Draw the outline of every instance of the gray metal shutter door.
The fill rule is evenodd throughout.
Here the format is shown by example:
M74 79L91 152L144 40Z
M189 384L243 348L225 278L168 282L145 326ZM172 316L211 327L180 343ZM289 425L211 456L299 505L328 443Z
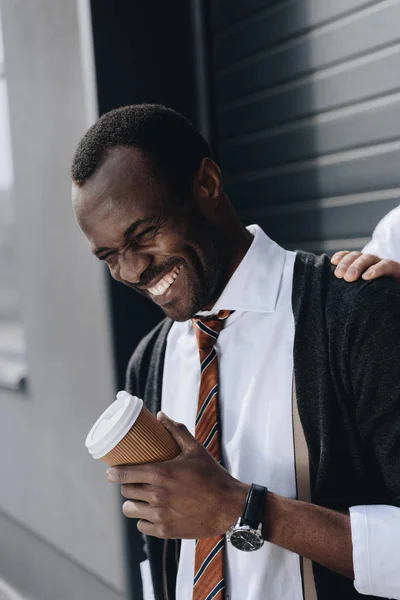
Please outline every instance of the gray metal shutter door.
M245 222L259 222L271 236L287 247L329 252L344 248L360 248L367 242L374 227L381 217L400 203L400 0L365 1L360 0L211 0L213 112L215 123L217 155L224 171L227 191Z

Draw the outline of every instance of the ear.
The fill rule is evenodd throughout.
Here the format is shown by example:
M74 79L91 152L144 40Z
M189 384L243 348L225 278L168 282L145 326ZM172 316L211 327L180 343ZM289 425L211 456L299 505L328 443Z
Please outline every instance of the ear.
M223 180L220 168L211 158L204 158L196 175L195 180L195 186L194 193L196 198L201 205L206 205L208 209L216 209L223 194Z

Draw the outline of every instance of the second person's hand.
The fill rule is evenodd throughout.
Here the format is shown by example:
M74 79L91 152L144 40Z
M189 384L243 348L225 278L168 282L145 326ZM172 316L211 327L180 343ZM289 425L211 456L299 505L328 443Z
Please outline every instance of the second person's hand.
M353 282L360 278L367 280L373 280L384 276L388 276L400 282L400 263L389 259L382 259L379 257L359 252L339 251L331 259L332 264L337 266L335 273L336 277L341 278L349 282Z

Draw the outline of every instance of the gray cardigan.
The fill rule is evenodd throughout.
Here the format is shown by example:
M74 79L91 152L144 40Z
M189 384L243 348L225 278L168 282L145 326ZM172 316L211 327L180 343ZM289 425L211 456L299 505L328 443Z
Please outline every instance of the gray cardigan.
M385 504L400 506L400 285L386 278L371 282L362 281L350 284L336 278L328 257L298 252L295 262L292 301L295 324L294 364L299 410L310 454L312 503L342 511L354 505ZM141 341L130 361L127 372L127 390L143 398L148 408L155 414L160 408L163 370L167 336L172 323L168 319L163 321ZM146 550L150 561L156 600L174 599L177 567L179 556L179 543L174 540L164 541L149 537L146 541ZM314 563L314 572L319 600L343 600L369 597L358 594L350 580Z

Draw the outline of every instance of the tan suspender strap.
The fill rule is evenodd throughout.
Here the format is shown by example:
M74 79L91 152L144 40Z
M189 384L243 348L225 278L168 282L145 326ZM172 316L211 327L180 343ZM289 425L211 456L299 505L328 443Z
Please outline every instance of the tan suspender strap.
M297 499L302 501L311 502L310 470L309 467L309 454L308 449L299 415L296 391L295 378L293 374L292 406L294 445L297 495ZM303 582L304 600L317 600L317 596L313 571L312 562L310 559L300 557L300 563L302 572Z

